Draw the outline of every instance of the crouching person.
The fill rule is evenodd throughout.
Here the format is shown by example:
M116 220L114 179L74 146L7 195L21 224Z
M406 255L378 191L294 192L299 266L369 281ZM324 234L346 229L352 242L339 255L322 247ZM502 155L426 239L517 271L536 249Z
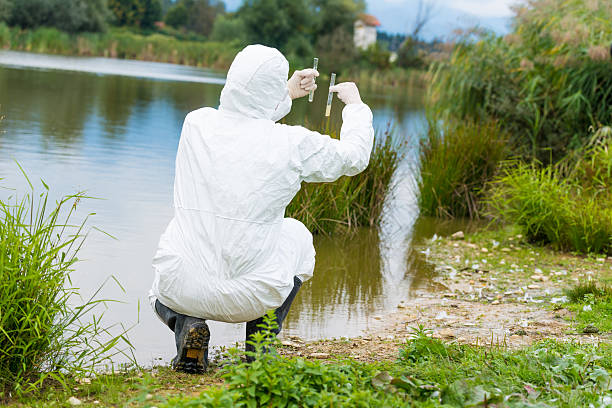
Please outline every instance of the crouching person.
M232 63L221 95L219 109L205 107L189 113L184 121L176 159L174 190L174 216L161 237L153 262L155 277L149 298L156 313L174 333L177 351L173 366L178 371L201 373L207 369L210 332L206 321L246 322L246 340L258 331L262 316L269 310L275 310L279 333L292 303L303 282L313 277L315 254L311 234L301 222L284 216L285 209L300 188L301 182L331 182L343 175L353 176L367 168L373 143L372 112L361 100L357 87L352 83L337 84L332 89L345 104L340 141L296 125L290 126L275 123L290 111L292 100L304 96L316 88L315 79L319 72L312 69L296 71L288 81L288 61L278 50L253 44L242 50Z

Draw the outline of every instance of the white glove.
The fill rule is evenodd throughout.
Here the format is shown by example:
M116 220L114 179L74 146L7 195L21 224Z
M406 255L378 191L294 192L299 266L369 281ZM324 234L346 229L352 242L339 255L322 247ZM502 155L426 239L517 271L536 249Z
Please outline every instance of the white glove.
M337 92L339 99L346 104L358 104L362 103L358 89L355 83L351 82L340 83L328 89L331 92Z
M292 76L288 81L287 85L289 92L289 96L293 99L299 98L308 95L311 90L316 90L317 86L315 82L315 78L319 76L319 72L314 69L311 68L302 70L298 71L295 71Z

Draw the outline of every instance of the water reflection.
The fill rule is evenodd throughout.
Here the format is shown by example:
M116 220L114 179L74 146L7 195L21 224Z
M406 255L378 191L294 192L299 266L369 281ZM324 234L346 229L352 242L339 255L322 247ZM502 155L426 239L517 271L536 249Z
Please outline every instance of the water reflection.
M127 326L136 324L131 333L138 360L145 365L158 356L172 358L172 338L148 309L146 295L152 278L151 261L159 237L172 215L172 188L175 154L183 119L187 112L202 106L217 106L221 87L216 76L207 71L147 63L130 63L129 70L149 73L162 72L160 79L181 74L181 82L77 72L79 60L91 67L89 59L70 58L71 72L54 69L62 57L53 57L49 64L38 57L39 69L0 66L0 112L6 116L0 135L0 177L5 179L1 184L24 189L26 183L12 159L19 160L32 180L44 179L58 195L84 190L101 200L83 202L78 210L83 215L95 211L94 224L116 238L94 232L89 237L73 280L86 297L113 273L125 287L125 293L112 284L101 293L103 297L117 299L125 302L111 305L105 316L109 322L120 321ZM288 332L309 338L354 335L371 326L372 316L393 307L416 287L425 283L430 272L422 254L411 249L413 242L422 236L415 222L414 190L409 182L416 158L415 150L411 150L396 179L398 186L385 211L385 221L380 232L364 230L350 240L316 236L317 261L315 276L301 291L286 326ZM364 93L363 97L372 107L377 128L383 129L391 122L396 128L398 137L415 135L424 123L419 93L398 94ZM323 123L326 86L311 105L305 100L297 101L285 122L290 124ZM243 338L244 326L213 323L213 344L229 344ZM342 104L336 100L332 111L331 126L339 124ZM107 71L118 72L127 68L106 60L102 63Z

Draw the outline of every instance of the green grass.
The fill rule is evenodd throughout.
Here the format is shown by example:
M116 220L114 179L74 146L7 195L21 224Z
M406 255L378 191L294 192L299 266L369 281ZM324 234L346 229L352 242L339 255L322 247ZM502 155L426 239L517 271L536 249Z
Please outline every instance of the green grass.
M377 134L369 165L365 171L353 177L344 176L332 183L303 183L302 188L287 208L286 216L301 220L312 233L331 234L336 232L351 233L356 231L361 227L377 227L379 222L385 199L393 188L392 177L403 155L404 149L404 140L388 132Z
M592 325L601 332L608 332L612 331L612 288L608 286L595 283L596 282L590 282L578 285L566 291L566 295L568 296L570 303L565 306L575 313L579 331L583 330L585 326Z
M424 329L400 349L400 358L395 362L368 364L342 359L325 364L314 360L265 356L251 365L240 363L227 365L222 371L227 387L208 390L198 397L179 397L168 400L164 407L241 407L271 406L276 407L329 407L334 406L367 407L407 406L412 407L549 407L603 406L604 398L611 398L612 348L608 345L596 346L558 343L553 341L545 341L521 350L509 350L502 347L477 347L445 343L428 337Z
M80 222L74 223L73 219L79 214L79 203L88 197L81 193L66 196L55 202L50 200L48 187L43 183L44 189L39 194L26 177L31 190L22 195L14 192L6 201L0 201L0 269L2 276L0 283L0 399L9 393L28 393L36 390L46 381L51 380L62 383L67 373L83 374L91 371L98 364L109 359L118 345L126 339L123 333L118 336L110 334L109 329L101 324L100 317L91 314L96 307L104 302L94 296L86 301L80 300L78 290L72 287L70 276L78 259L77 255L84 241L87 216Z
M421 144L420 158L419 203L421 214L429 216L448 217L466 217L477 218L480 214L484 185L494 175L499 162L507 156L507 137L496 123L481 123L465 121L449 121L442 125L430 120L430 126L427 134Z

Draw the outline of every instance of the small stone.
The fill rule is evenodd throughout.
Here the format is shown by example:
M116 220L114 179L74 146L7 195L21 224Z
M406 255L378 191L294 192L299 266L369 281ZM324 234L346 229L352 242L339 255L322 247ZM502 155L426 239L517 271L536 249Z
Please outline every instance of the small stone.
M311 353L310 356L311 358L320 359L326 359L330 358L330 355L328 353L316 352L315 353Z
M484 247L483 247L481 248L481 252L486 253L490 251L486 248Z
M97 405L101 403L100 402L99 400L95 400L94 399L93 404Z
M472 243L467 243L466 246L473 249L477 249L478 247L478 246Z
M527 288L530 289L534 290L535 289L539 289L540 287L541 286L534 284L530 284L532 285L528 285Z
M71 406L75 406L80 405L82 404L81 400L73 396L71 396L67 401L67 403L71 405Z
M517 236L516 234L516 239L520 239L519 240L523 238L523 235L522 234L518 234Z
M444 329L439 330L438 335L442 338L455 338L456 336L454 329L446 328Z
M497 305L501 303L500 302L499 300L494 300L491 304L493 305Z
M378 316L373 316L373 318L377 320L381 320L382 318L382 316L376 315Z
M149 400L153 399L153 395L151 394L146 394L145 399L145 400Z
M451 235L451 238L454 240L462 240L466 237L465 236L463 231L458 231Z
M544 277L541 275L532 275L530 278L531 280L536 281L544 281Z

